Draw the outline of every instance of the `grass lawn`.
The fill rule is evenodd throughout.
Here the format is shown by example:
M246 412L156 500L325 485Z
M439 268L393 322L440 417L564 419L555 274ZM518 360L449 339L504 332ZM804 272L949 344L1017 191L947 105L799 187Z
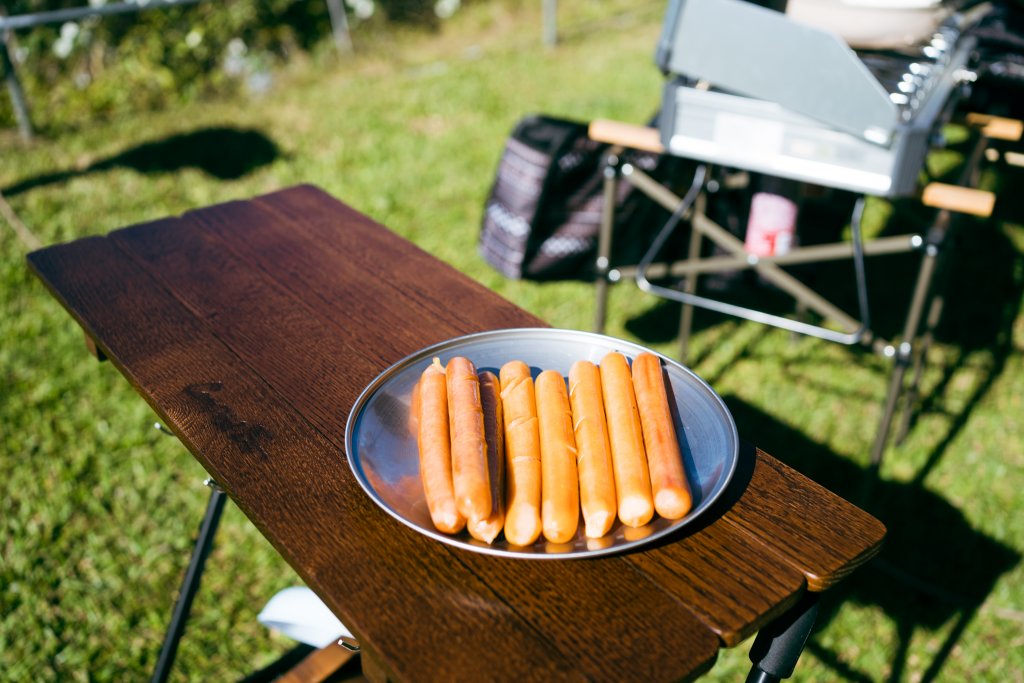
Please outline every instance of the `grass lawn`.
M264 95L210 102L93 124L24 143L11 131L0 132L0 190L26 227L46 245L300 183L315 183L557 327L590 329L593 306L591 286L581 283L540 284L504 280L475 251L482 209L506 135L521 116L535 111L585 120L602 117L643 123L657 108L662 77L652 63L662 3L565 1L560 4L566 37L554 51L541 48L539 3L474 2L434 34L368 38L351 61L324 54L291 63ZM0 218L0 465L3 506L0 560L0 680L140 680L151 671L206 500L202 469L178 443L153 429L154 415L114 368L87 356L79 328L26 269L27 244ZM1024 280L1024 212L1012 193L1022 176L1005 169L986 173L985 184L1002 191L996 219L958 222L947 311L922 380L922 406L905 442L888 450L880 482L864 505L886 523L891 533L882 557L854 576L829 600L794 681L1024 681L1024 425L1024 320L1019 316ZM892 364L874 354L698 312L689 364L728 401L744 437L850 499L858 497ZM278 657L293 644L256 623L256 614L270 595L298 579L238 510L229 505L178 658L173 680L238 680ZM675 354L676 309L623 284L613 289L608 332ZM887 256L870 264L875 318L883 332L897 335L916 261ZM875 201L870 205L876 231L921 219L918 211ZM723 653L709 680L743 680L747 644ZM249 161L236 169L224 159Z

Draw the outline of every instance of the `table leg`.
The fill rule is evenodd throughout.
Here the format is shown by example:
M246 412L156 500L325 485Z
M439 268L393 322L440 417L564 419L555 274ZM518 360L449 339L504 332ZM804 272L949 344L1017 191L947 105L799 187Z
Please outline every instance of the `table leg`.
M364 649L360 650L362 672L364 677L372 683L387 683L388 677L383 665L376 656Z
M223 490L212 482L208 482L211 492L206 510L192 554L174 609L169 627L165 636L157 664L151 679L152 683L162 683L166 680L174 661L178 645L186 623L195 594L198 590L207 557L212 547L213 541L227 497Z
M814 625L818 611L820 593L806 592L795 606L774 621L759 631L751 648L749 656L753 665L745 683L773 683L790 677L802 652Z

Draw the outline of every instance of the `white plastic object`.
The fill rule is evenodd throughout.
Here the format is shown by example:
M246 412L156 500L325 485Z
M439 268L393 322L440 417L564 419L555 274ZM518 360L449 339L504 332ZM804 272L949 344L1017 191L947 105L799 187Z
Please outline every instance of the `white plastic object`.
M349 630L311 590L305 587L289 587L275 594L264 607L257 617L258 621L266 627L276 630L297 641L317 648L321 648L339 640L342 636L354 637Z

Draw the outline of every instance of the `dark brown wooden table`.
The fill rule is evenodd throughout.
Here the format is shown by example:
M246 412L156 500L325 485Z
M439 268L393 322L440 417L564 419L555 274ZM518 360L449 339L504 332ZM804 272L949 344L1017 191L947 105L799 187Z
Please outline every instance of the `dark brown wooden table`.
M695 677L711 667L721 646L733 646L763 627L802 610L807 597L832 587L877 552L886 531L879 521L757 449L744 444L737 474L719 504L680 534L639 552L583 560L529 561L488 556L440 544L398 523L375 505L359 486L346 461L343 432L349 412L362 389L388 366L429 344L483 330L546 324L313 186L301 186L247 201L232 202L36 251L28 257L33 270L82 327L100 355L110 359L292 567L358 637L368 677L402 680L677 680Z

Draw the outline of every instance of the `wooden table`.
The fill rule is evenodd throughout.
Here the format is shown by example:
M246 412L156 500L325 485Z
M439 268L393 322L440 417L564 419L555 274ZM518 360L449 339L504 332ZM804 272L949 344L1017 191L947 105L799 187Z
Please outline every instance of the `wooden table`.
M799 604L803 596L831 588L877 552L886 530L874 518L752 446L743 445L738 473L718 506L668 541L633 554L569 561L527 561L482 555L438 543L400 524L379 509L361 489L346 462L343 428L360 391L389 365L427 345L471 332L546 324L314 187L301 186L247 201L232 202L38 251L29 256L30 266L82 327L99 354L110 359L270 542L359 639L368 676L401 680L677 680L695 677L711 668L720 647L735 645Z

